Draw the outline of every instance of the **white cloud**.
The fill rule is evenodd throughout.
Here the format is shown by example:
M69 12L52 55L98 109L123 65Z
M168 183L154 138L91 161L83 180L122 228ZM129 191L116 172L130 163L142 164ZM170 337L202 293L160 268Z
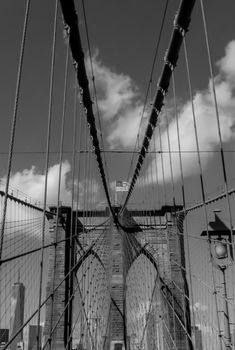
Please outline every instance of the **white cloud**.
M107 131L107 140L111 148L120 147L132 147L135 143L139 128L143 107L142 103L139 99L140 95L138 90L133 81L128 75L116 72L103 64L98 58L98 51L93 56L92 60L96 85L99 107L102 118L106 124L105 126ZM87 62L88 73L91 75L91 69L88 59Z
M45 175L38 171L34 165L29 169L25 169L12 174L10 180L10 189L9 193L18 198L41 207L43 206L45 179ZM38 220L42 215L42 212L37 211L37 214L30 208L26 206L17 204L17 202L9 200L7 206L5 232L5 236L9 238L16 234L19 236L23 234L23 238L27 234L29 241L32 237L41 239L42 228L39 224L40 220L36 223L34 231L27 221L30 219L35 219L36 215ZM87 204L89 209L97 208L104 209L107 204L103 202L104 198L100 185L95 178L91 179L83 179L78 183L75 179L74 192L74 208L77 208L76 200L77 198L77 189L79 187L78 204L78 209L87 208ZM63 161L61 169L61 179L60 202L66 206L71 206L72 192L70 176L71 167L68 161ZM55 164L49 168L48 173L47 200L47 207L57 205L59 170L59 164ZM5 191L5 177L0 179L0 189ZM22 221L22 225L12 225L12 221L18 221L18 220ZM3 213L3 206L0 206L0 221ZM46 232L48 232L49 226L46 220ZM8 250L6 248L4 254L8 254ZM19 248L22 248L22 244Z
M107 139L111 147L114 148L120 146L127 148L131 147L135 145L136 139L138 134L140 121L143 107L137 105L131 107L126 110L124 114L119 117L114 123L111 128L111 131L108 136Z
M23 192L34 199L38 201L43 202L44 197L45 175L38 172L35 166L32 166L31 169L24 169L23 171L19 171L11 175L10 182L10 186L19 190ZM58 188L59 176L59 164L55 164L49 168L48 173L47 199L47 203L53 204L57 203ZM70 162L66 161L62 163L61 172L61 187L60 196L61 200L65 203L69 203L71 200L71 195L70 191L67 186L66 182L68 173L69 173L71 168L69 163ZM5 178L2 179L4 182Z
M208 310L208 306L199 302L195 302L195 303L193 307L194 311L204 312Z
M198 327L198 329L202 331L203 334L209 334L213 335L215 332L215 331L212 326L208 325L206 325L198 323L197 325L196 323L196 327Z
M217 64L221 71L227 75L228 79L229 79L232 77L233 80L235 77L235 67L234 63L235 53L235 40L233 40L226 46L225 51L225 55L222 59L217 62Z
M135 144L143 109L143 104L138 90L130 77L124 74L119 74L106 66L98 58L98 53L96 52L93 57L93 64L95 79L98 95L99 106L103 120L105 124L105 137L112 149L117 147L132 148ZM219 111L221 130L223 142L230 142L234 137L235 118L234 120L235 102L234 92L235 84L235 41L231 41L225 49L225 56L217 62L219 73L215 78L217 99L219 107ZM194 95L194 103L200 150L212 151L218 146L219 142L214 102L211 87L211 82L209 81L208 88L203 91L197 91ZM196 144L194 132L191 102L188 101L179 107L178 113L179 121L180 138L184 176L188 176L193 175L198 172L198 166L196 150ZM180 178L180 167L178 149L178 143L176 121L173 117L174 113L172 108L169 117L169 127L171 150L177 152L172 154L174 177L176 181ZM165 179L168 182L171 178L166 128L162 126L162 148L165 152L163 155ZM206 167L213 156L213 152L204 153L201 158L202 166ZM163 175L161 169L161 158L158 153L157 160L159 182L163 182ZM146 125L145 117L141 126L139 143L142 144L142 138ZM159 120L164 120L164 109ZM159 138L155 138L159 148ZM156 181L156 171L154 171L155 175L153 180ZM188 153L185 151L192 151L195 153ZM155 159L151 165L154 166Z
M121 113L127 108L131 105L138 95L138 91L133 82L129 76L124 74L119 74L115 72L108 67L103 64L98 58L98 51L96 51L92 58L93 68L94 69L95 81L97 89L99 102L99 107L101 111L103 119L109 120ZM89 74L91 74L91 70L90 65L87 59L87 65Z
M101 199L101 188L99 183L93 179L86 179L79 182L79 207L84 207L84 205L86 206L87 203L89 203L89 205L94 205L94 204L98 205Z
M11 175L10 182L10 191L13 195L24 199L24 197L21 192L32 198L32 202L36 201L43 203L44 197L45 175L39 172L35 166L32 166L31 169L26 169L17 172ZM79 207L83 207L84 199L90 203L96 204L101 198L101 189L99 184L96 179L82 179L79 183ZM55 164L49 168L48 172L47 195L47 203L50 205L56 205L58 196L59 170L59 164ZM63 161L61 168L61 177L60 200L63 205L71 205L71 183L68 178L69 178L71 167L69 161ZM78 184L77 180L75 180L75 191L74 198L76 201ZM5 182L5 176L0 181L2 184L2 189ZM16 190L20 191L19 197Z
M219 115L222 138L223 142L228 142L234 139L235 113L235 99L234 95L235 79L235 65L231 63L235 61L235 40L226 47L226 55L217 63L220 69L219 73L215 78L216 91L219 110ZM200 151L201 150L211 151L218 148L219 142L218 132L214 102L211 87L211 81L208 87L205 91L197 91L193 99L195 111ZM192 110L190 101L188 101L178 110L179 130L181 151L194 151L194 153L182 153L183 172L185 176L194 175L198 170L198 166L196 150L196 142L194 130ZM165 181L170 181L171 177L168 147L167 133L165 128L162 128L162 150L166 152L163 156ZM171 151L178 151L177 125L172 111L170 111L170 117L169 130ZM180 171L179 154L172 152L173 173L175 181L180 178ZM157 156L158 177L159 183L163 181L161 158L159 154ZM201 158L203 168L208 165L209 160L213 157L213 153L207 152ZM161 120L164 120L164 111L161 115ZM156 139L159 151L159 141L157 136ZM154 159L150 166L154 166ZM156 171L155 173L154 181L156 181ZM152 170L149 168L149 172Z

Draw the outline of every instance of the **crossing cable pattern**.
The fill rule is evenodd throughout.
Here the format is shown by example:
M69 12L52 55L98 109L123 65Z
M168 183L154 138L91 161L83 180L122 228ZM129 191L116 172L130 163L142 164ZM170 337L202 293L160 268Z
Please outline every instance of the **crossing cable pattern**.
M48 332L43 347L51 347L53 337L57 333L61 322L64 318L70 306L72 299L76 299L79 291L83 293L83 303L87 304L86 309L98 317L97 312L104 313L105 307L109 308L110 301L102 288L107 284L107 273L100 274L99 268L95 267L93 275L89 272L98 261L102 262L99 255L104 258L102 252L107 246L102 238L86 250L93 252L90 258L86 256L87 252L83 248L81 255L83 264L79 259L77 265L74 260L69 263L68 273L58 282L53 274L54 285L46 297L46 287L49 249L55 252L59 252L67 245L77 239L77 234L73 235L74 229L73 224L69 237L57 239L57 233L54 238L48 241L48 222L46 218L53 221L55 218L55 224L50 230L61 230L59 217L60 187L59 184L57 198L57 210L53 213L47 209L47 202L44 197L43 209L30 199L25 198L24 194L9 187L11 195L1 191L1 214L4 207L3 202L7 200L8 206L7 216L10 221L5 223L6 236L3 241L4 253L1 263L1 324L11 332L4 348L16 346L16 342L22 341L22 332L33 326L37 326L37 347L41 348L42 341L41 326L42 317L44 319L46 306L51 303L59 292L61 287L68 282L77 269L81 275L81 267L83 271L78 285L74 287L73 292L68 298L65 306L57 318L51 322L53 313L53 306L50 318L49 334ZM88 197L98 191L93 175L97 175L95 166L91 164L91 157L94 153L89 138L85 132L85 149L89 149L88 156L84 153L85 160L78 159L78 176L80 167L85 169L83 182L84 186L83 192L84 204L84 209L88 210L89 202L92 198L91 207L96 207L95 196ZM22 323L13 329L10 323L10 316L12 312L11 293L12 286L17 280L21 291L26 287L25 301L20 300L21 306L24 306ZM94 229L89 231L84 227L82 239L84 246L89 233L95 237L97 229L99 232L99 224L91 218L85 220L84 225L91 225ZM61 171L63 152L63 129L65 113L66 89L64 89L63 117L61 125L61 139L60 156L59 179L61 176ZM52 105L53 73L53 66L51 72L51 82L48 125L50 130ZM107 331L106 321L109 317L104 317L99 327L102 334ZM46 174L48 174L48 169L50 134L49 129L47 141L47 159ZM83 323L91 334L89 323L91 314ZM69 333L66 348L71 348L72 333ZM53 57L55 52L56 19L54 24L54 42ZM80 199L81 194L77 189L77 209ZM65 72L68 68L68 50L66 62ZM54 259L54 269L58 264L58 260ZM104 341L99 334L99 342ZM54 14L57 19L57 7ZM65 87L68 79L65 75ZM93 321L92 328L97 327ZM76 189L73 183L73 194ZM89 297L91 301L88 308L88 301ZM80 126L80 132L85 130ZM76 232L78 228L76 219ZM31 236L36 236L34 241ZM76 107L73 111L76 115ZM44 191L47 192L47 184ZM20 238L24 233L24 239ZM75 103L77 98L75 93ZM72 200L72 209L74 204ZM82 245L78 243L79 248ZM102 298L99 297L102 292ZM84 168L81 164L85 164Z
M191 14L196 0L182 0L180 5L179 10L174 21L174 27L168 49L164 60L165 60L164 66L159 80L158 87L152 110L147 127L135 170L132 179L130 183L130 187L123 205L123 209L124 209L132 193L141 168L145 157L149 147L150 141L157 123L158 117L161 111L166 93L167 93L173 71L175 69L178 59L178 55L185 35L188 30L191 18Z
M111 212L112 212L111 204L106 177L103 164L95 122L95 118L93 113L92 102L89 89L89 84L86 72L84 57L78 25L78 20L75 8L74 1L72 0L67 1L63 0L60 1L64 19L65 24L69 27L69 42L72 55L75 62L75 67L77 75L78 82L81 89L80 93L81 93L87 119L88 124L90 129L90 133L96 156L100 173L104 188L106 196Z
M68 339L66 347L70 348L69 342L75 337L74 341L77 345L81 344L86 347L90 342L94 347L94 343L105 341L101 338L100 331L103 335L105 331L108 310L110 305L106 271L107 265L106 261L108 257L108 245L106 241L108 237L107 226L105 230L101 229L87 231L80 234L79 240L82 244L81 249L78 249L76 263L72 269L75 274L75 284L73 287L73 292L67 300L64 308L60 306L61 313L59 314L59 318L55 315L53 318L53 326L50 337L46 337L45 349L51 338L58 343L58 338L62 336L57 334L63 322L63 317L67 310L72 297L74 304L74 314L76 321L71 328L71 333L68 333ZM58 291L58 297L55 287L55 297L60 299L61 291L65 288L61 285L62 290ZM99 328L98 332L97 339L94 339L94 327ZM99 326L95 323L94 319L99 319ZM58 310L58 300L57 302L57 312ZM86 219L90 221L92 218ZM58 274L57 276L57 284L58 282Z
M181 346L183 348L192 348L191 324L190 324L187 285L185 278L185 269L181 269L181 262L184 267L182 239L176 233L176 226L169 222L169 216L164 217L159 221L159 217L151 216L150 212L144 208L148 207L149 203L155 203L155 198L160 199L159 193L156 197L154 190L148 184L153 183L153 171L147 173L146 169L142 169L142 176L138 180L138 189L142 189L143 192L140 212L143 211L138 222L141 226L142 230L138 230L138 228L133 228L133 233L127 231L124 235L124 246L127 251L127 256L125 264L126 268L133 262L133 253L136 257L128 275L133 281L140 279L140 287L134 282L132 286L128 286L128 297L127 302L128 314L128 333L132 335L131 345L133 349L137 343L140 346L147 343L149 349L155 349L158 343L159 349L172 348L176 349ZM157 338L155 333L150 335L150 328L159 323L156 317L160 314L168 315L160 320L163 325L161 329L157 328ZM155 279L154 288L150 278L146 277L151 275L153 270L154 265L157 273L157 279ZM133 316L131 310L136 314L141 314L141 324L135 320L130 320ZM165 188L163 188L163 203L166 202ZM137 311L142 303L144 306L142 310ZM174 326L174 335L172 336L173 329L171 320L173 320ZM142 289L142 282L145 278L148 280L143 283L144 287ZM162 304L162 308L156 307L158 303ZM138 267L138 259L142 260ZM153 161L151 168L156 165ZM129 303L133 305L129 310ZM154 174L158 173L156 167ZM174 255L176 261L172 260ZM147 261L143 256L148 257ZM144 233L142 231L145 226Z
M30 0L28 0L26 4L25 10L24 23L21 44L20 55L19 59L17 79L16 86L14 106L12 121L11 136L9 147L8 164L6 181L4 202L3 217L1 225L0 256L0 261L2 256L4 235L6 215L7 211L7 197L9 189L10 176L11 172L12 162L13 151L15 138L15 134L18 111L18 105L20 88L22 73L23 62L25 46L26 37L30 6Z
M159 341L164 341L164 346L173 346L176 350L180 344L185 347L187 343L191 344L192 340L191 335L191 330L187 325L187 320L189 309L185 314L184 307L184 294L181 290L184 284L179 267L173 263L167 252L166 245L168 233L170 236L173 244L170 249L172 251L173 245L177 244L177 237L175 234L175 228L171 228L164 224L157 225L152 222L153 228L149 227L145 232L144 237L141 231L137 234L136 229L132 233L123 231L124 247L124 251L126 251L125 267L128 290L126 303L127 309L128 334L132 336L131 343L146 344L147 339L150 341L149 327L152 327L156 316L163 312L169 319L165 319L165 325L162 330L158 330ZM172 292L171 281L172 277L180 286L179 291ZM172 317L175 323L175 334L172 338L172 329L169 321ZM143 209L143 217L140 217L140 222L142 226L148 218ZM164 306L156 308L156 303L159 304L162 297L164 301ZM177 251L175 257L179 259ZM136 283L139 278L140 283ZM174 274L177 276L175 280Z

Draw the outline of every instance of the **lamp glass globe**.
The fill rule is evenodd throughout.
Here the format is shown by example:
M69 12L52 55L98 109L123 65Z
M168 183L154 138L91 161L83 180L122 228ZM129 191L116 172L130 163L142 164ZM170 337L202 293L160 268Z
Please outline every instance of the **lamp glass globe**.
M215 252L218 259L223 259L227 257L227 245L224 243L217 243L215 247Z

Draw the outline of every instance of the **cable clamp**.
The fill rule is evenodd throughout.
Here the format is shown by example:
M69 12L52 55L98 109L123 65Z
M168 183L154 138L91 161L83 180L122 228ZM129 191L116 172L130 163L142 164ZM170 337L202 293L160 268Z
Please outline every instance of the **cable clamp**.
M174 69L174 65L168 60L167 61L167 56L166 58L167 54L164 59L166 66L167 64L173 73Z
M159 85L158 84L158 88L164 97L166 94L166 90L165 90Z
M156 125L154 125L150 122L149 124L152 130L152 132L154 132Z
M68 37L70 34L70 29L69 24L68 26L65 22L64 25L64 31Z
M150 144L151 138L146 135L145 137L148 141Z
M186 33L185 29L180 26L179 24L175 24L174 27L175 29L179 31L179 33L183 36L181 37L185 37Z
M75 70L77 71L78 63L74 60L72 64L73 64Z
M157 114L157 116L160 112L154 105L153 109Z
M178 17L179 13L178 10L175 15L175 17L173 23L174 28L178 30L183 37L184 37L186 33L188 30L189 29L185 29L179 25L178 21Z

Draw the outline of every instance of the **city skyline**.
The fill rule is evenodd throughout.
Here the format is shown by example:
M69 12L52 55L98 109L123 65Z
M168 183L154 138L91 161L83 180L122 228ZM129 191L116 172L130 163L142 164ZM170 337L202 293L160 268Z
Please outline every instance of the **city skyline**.
M14 283L12 287L11 298L11 305L10 326L10 334L9 336L10 338L17 333L19 329L23 326L24 322L24 317L25 295L25 288L24 284L20 282L20 276L18 276L18 281ZM14 350L17 348L17 344L21 342L23 342L23 329L15 338L12 342L9 347L10 350Z

